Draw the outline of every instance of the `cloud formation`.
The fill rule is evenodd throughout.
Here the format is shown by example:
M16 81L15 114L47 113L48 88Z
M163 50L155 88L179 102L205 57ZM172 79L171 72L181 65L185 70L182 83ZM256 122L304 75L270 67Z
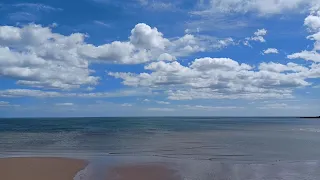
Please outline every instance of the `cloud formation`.
M304 25L309 29L310 33L313 33L311 35L307 36L307 39L314 41L314 45L312 50L311 51L305 50L287 56L287 58L292 59L303 59L308 61L312 61L318 63L320 62L320 55L318 52L320 49L320 9L311 10L311 11L309 16L305 18Z
M14 107L19 107L19 105L15 105L10 103L11 102L1 101L0 102L0 108Z
M59 106L73 106L75 104L71 103L57 103L54 105Z
M228 58L213 58L208 57L196 59L187 66L183 66L178 62L154 62L145 66L146 70L153 71L150 73L140 73L140 74L121 72L110 72L109 75L123 80L124 85L136 87L145 87L166 90L169 99L175 100L196 99L251 99L274 98L288 98L293 97L292 93L295 88L304 87L312 84L306 80L309 78L316 78L320 77L319 68L318 64L311 65L309 68L293 63L284 64L269 62L271 63L261 63L257 69L247 64L238 62Z
M258 29L255 33L254 31L254 35L252 37L248 37L244 39L246 40L242 43L247 46L251 46L250 43L250 42L254 41L263 43L266 42L265 38L263 37L267 35L267 30L265 29Z
M269 48L265 50L264 49L263 54L278 54L278 52L279 54L278 49L274 48Z
M132 30L128 41L124 42L116 41L110 43L97 46L85 43L86 34L76 33L67 36L52 32L51 27L44 27L40 25L30 24L22 27L6 26L0 26L0 75L17 80L17 84L39 88L60 89L65 89L63 90L92 87L98 84L100 78L93 75L94 71L89 68L90 64L95 63L137 64L153 61L174 61L177 57L186 56L190 54L207 50L208 51L219 49L228 45L228 41L218 40L214 40L202 37L198 37L188 34L180 38L172 40L163 37L163 34L156 29L142 23L136 25Z
M90 98L101 98L120 97L124 97L145 96L149 96L153 94L153 92L147 89L122 90L121 90L114 92L105 92L85 93L80 93L82 92L77 93L65 92L49 91L45 91L30 89L8 89L6 90L0 90L0 97L11 98L27 97L42 98L56 98L63 97Z
M304 10L314 6L320 2L319 0L307 0L309 1L303 0L211 0L207 1L201 1L200 7L204 7L201 10L193 12L194 14L203 15L209 15L215 13L256 13L262 16L267 16L289 12L300 12Z

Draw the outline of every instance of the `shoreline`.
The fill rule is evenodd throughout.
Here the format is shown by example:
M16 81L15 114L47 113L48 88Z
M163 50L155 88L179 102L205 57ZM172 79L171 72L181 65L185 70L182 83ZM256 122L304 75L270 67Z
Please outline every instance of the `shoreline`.
M110 165L95 163L87 160L59 157L4 157L0 159L0 179L9 180L82 180L151 180L180 180L182 179L179 173L165 164L159 163L123 163Z
M84 169L88 165L88 161L84 160L67 158L51 157L9 157L7 158L0 158L0 179L9 180L69 180L73 180L77 173Z

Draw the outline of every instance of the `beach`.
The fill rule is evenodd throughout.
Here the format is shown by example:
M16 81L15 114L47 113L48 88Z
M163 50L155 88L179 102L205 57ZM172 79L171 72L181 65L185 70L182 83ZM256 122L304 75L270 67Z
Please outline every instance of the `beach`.
M88 162L84 160L52 157L51 158L43 157L25 157L21 158L4 158L0 159L0 179L7 180L151 180L179 180L181 179L179 175L176 171L170 169L163 164L141 164L119 165L112 167L101 167L94 170L81 173L81 171L85 169L88 164Z
M77 172L81 171L87 165L86 161L82 160L63 158L41 158L32 157L28 158L4 158L0 159L0 179L3 180L73 180L73 179Z

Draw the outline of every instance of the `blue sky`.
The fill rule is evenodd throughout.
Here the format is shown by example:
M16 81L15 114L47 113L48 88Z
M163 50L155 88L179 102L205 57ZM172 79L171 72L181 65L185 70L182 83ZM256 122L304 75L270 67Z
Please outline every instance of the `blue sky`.
M280 0L276 1L254 0L178 0L173 2L165 0L132 0L114 1L108 0L48 1L10 1L0 2L0 117L81 116L258 116L285 116L318 115L320 108L319 100L320 96L320 0Z

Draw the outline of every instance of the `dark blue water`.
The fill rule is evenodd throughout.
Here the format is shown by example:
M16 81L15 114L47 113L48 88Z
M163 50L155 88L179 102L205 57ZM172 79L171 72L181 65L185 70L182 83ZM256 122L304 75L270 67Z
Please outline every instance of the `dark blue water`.
M292 118L232 118L222 117L218 118L186 117L162 117L138 118L47 118L27 119L0 119L0 152L1 156L24 155L30 155L85 156L107 158L131 158L155 160L161 158L178 163L190 164L187 166L183 166L186 172L191 172L192 167L197 166L195 174L203 179L207 179L203 174L214 171L221 174L221 180L226 173L232 177L244 177L241 179L319 179L320 141L320 120ZM242 174L236 174L241 169Z

